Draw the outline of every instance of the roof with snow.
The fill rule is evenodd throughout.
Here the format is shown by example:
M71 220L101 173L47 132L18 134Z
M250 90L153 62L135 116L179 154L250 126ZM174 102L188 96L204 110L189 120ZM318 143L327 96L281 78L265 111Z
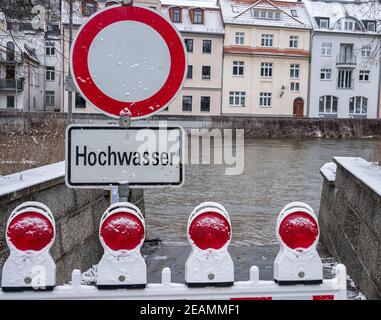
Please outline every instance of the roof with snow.
M319 26L315 17L322 18L329 18L329 30L337 29L338 22L343 18L351 18L354 20L359 22L361 26L365 29L361 21L364 20L371 20L378 21L381 14L381 4L377 1L371 1L349 0L343 1L335 0L337 1L323 0L303 0L308 11L311 17L311 21L314 29L319 29ZM364 29L359 31L365 31Z
M201 1L191 0L161 0L162 8L161 13L169 20L169 8L174 7L181 7L183 10L181 23L174 23L177 28L180 32L210 33L223 34L224 32L223 24L219 7L216 0L205 0ZM204 9L204 24L193 24L188 10L186 10L192 8L200 8Z
M307 10L302 2L292 1L250 0L219 0L224 23L233 24L240 24L262 26L287 27L292 28L303 28L310 29L311 25L309 16ZM279 12L280 14L279 18L261 18L260 15L256 17L254 11Z

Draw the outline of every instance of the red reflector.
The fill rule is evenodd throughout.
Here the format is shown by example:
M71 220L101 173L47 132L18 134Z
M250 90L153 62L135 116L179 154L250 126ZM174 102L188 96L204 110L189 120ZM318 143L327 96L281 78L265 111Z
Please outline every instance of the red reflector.
M318 235L318 227L316 222L311 216L306 213L302 212L296 212L287 216L281 223L279 229L279 233L282 240L288 247L292 249L299 248L309 248L315 241Z
M44 248L53 240L54 234L54 229L52 224L50 220L43 215L37 212L23 212L14 218L9 225L7 231L7 235L10 241L18 250L25 251L30 250L39 251Z
M272 297L240 297L238 298L230 298L230 300L272 300Z
M134 215L130 213L124 212L120 212L109 216L102 225L100 234L107 246L113 250L131 250L137 247L141 242L144 236L144 227L141 221Z
M212 212L205 212L196 217L192 222L189 229L189 233L190 237L194 242L197 247L203 250L208 249L219 249L225 245L229 241L231 233L230 227L229 223L225 217L218 213Z
M313 300L334 300L334 295L314 295L313 298Z

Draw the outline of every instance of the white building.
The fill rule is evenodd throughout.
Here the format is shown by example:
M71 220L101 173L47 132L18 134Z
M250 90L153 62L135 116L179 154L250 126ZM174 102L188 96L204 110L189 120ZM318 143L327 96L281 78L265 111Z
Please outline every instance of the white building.
M59 75L60 71L60 27L57 10L60 8L56 6L49 11L50 15L48 21L41 25L36 26L29 16L23 18L8 16L1 11L0 15L0 109L27 111L60 111L61 99L61 83Z
M309 104L308 117L330 117L347 118L351 117L376 118L378 114L380 79L380 54L377 50L380 39L378 21L381 13L379 2L374 2L371 7L368 1L320 1L304 0L305 5L309 13L314 30L312 34L311 47L312 56L310 69L309 98Z

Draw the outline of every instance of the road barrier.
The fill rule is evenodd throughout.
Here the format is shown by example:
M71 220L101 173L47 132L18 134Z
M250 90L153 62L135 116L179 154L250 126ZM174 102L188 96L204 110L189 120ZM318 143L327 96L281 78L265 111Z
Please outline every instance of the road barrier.
M323 300L346 299L346 267L340 263L333 268L334 275L333 279L323 279L322 264L316 248L319 237L319 230L316 216L311 207L303 203L293 202L283 208L277 220L276 235L280 245L280 250L274 262L274 281L259 280L259 269L255 266L250 267L249 281L234 281L234 264L227 249L232 235L231 221L226 209L220 204L212 202L202 203L193 210L188 220L187 233L192 249L185 266L185 284L171 282L171 268L163 268L161 283L147 283L147 267L140 250L145 238L145 225L144 218L137 207L127 202L115 203L106 210L100 221L99 237L105 252L98 265L97 286L81 285L81 270L73 270L70 285L55 286L55 265L49 251L55 236L54 218L48 208L41 203L27 202L18 207L12 212L7 224L6 237L11 253L4 266L2 276L2 288L0 299L219 299L242 300L267 300L290 299Z

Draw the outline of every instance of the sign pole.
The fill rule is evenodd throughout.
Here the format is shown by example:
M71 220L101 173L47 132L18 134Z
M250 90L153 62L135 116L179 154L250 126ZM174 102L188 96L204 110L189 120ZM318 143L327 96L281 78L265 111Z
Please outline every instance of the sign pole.
M128 202L129 194L129 184L130 183L126 182L125 183L121 183L118 187L118 194L119 202ZM120 127L124 127L124 128L132 126L131 125L131 114L129 111L125 112L122 111L119 118L119 123Z

